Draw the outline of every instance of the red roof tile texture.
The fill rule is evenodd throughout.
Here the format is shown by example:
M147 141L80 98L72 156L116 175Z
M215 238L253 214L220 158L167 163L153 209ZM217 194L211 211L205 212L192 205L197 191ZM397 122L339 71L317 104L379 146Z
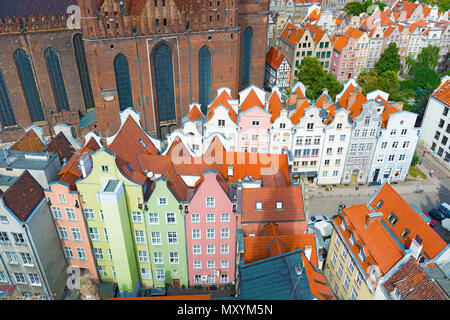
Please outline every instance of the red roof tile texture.
M434 91L432 95L435 98L448 105L450 105L450 80L447 80Z
M281 50L281 48L277 48L271 47L267 53L266 56L266 63L270 66L276 70L277 70L283 61L285 57Z
M390 229L407 248L409 248L413 239L418 235L422 239L423 251L432 259L436 257L446 246L446 243L417 213L395 190L389 183L385 183L379 192L375 196L370 205L377 210L383 213L383 217ZM392 226L387 220L387 217L393 212L398 219L396 224ZM406 228L411 232L403 239L400 235ZM375 207L381 199L383 201L383 205L379 208Z
M58 154L61 164L64 164L64 158L67 162L74 154L76 150L74 149L72 145L66 137L62 132L61 132L56 135L56 137L50 142L49 142L43 151L46 152L53 152Z
M3 195L3 200L6 206L15 214L17 218L23 222L27 221L29 217L38 205L45 197L43 188L26 169L14 183Z
M237 115L234 111L230 104L226 101L233 98L228 94L226 90L223 90L214 100L209 107L208 116L207 120L209 120L213 117L214 113L214 108L220 105L224 105L228 110L228 113L232 121L236 123L237 121Z
M244 101L242 103L240 107L240 112L243 112L254 107L255 106L257 106L264 110L264 106L263 102L259 99L256 93L253 89L251 89Z
M310 288L312 296L314 296L320 300L336 300L330 288L328 287L327 282L323 274L323 273L317 271L309 260L305 256L304 252L301 252L302 257L304 269L306 273Z
M392 293L396 288L401 296L401 300L447 300L441 289L439 287L425 272L418 262L412 257L402 266L388 279L382 284L388 293Z
M242 223L255 222L265 222L300 221L306 220L304 212L301 187L299 186L294 186L292 187L273 187L251 188L244 188L242 191L242 203L241 207L242 213ZM282 201L282 209L276 209L276 201ZM262 209L258 210L256 207L256 202L262 202Z
M27 151L40 152L46 147L42 141L37 135L34 130L33 131L32 129L27 132L16 142L8 149L10 150L23 151Z

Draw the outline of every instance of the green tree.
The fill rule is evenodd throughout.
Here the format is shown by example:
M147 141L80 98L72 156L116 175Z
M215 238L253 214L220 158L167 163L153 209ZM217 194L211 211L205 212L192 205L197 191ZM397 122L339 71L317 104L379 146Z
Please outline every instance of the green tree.
M323 67L318 59L314 57L305 57L297 68L298 72L296 76L296 79L301 82L307 87L306 94L307 98L313 100L317 99L322 93L323 89L327 88L329 96L334 100L336 95L343 89L343 85L332 75L324 71Z
M381 55L375 66L376 71L380 74L384 73L386 71L392 71L397 72L400 70L401 66L400 57L399 55L397 46L395 42L391 42Z
M384 11L384 9L387 5L387 4L380 1L378 1L374 3L377 4L380 10L380 11Z
M434 69L437 67L439 60L440 56L439 53L440 49L439 47L434 45L430 45L430 46L422 48L421 52L418 54L417 59L417 63L418 65L426 67L430 69Z
M353 2L348 2L345 6L343 10L348 14L350 15L357 16L362 13L365 12L363 3L355 1L351 1Z

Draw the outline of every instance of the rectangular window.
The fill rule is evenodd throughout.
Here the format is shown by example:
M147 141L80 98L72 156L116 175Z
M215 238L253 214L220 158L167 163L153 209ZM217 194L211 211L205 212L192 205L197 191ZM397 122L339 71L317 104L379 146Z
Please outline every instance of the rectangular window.
M178 244L177 236L177 232L169 232L167 233L168 243L170 245L174 245Z
M348 269L350 273L350 275L352 275L354 271L355 266L352 260L350 258L348 265Z
M72 250L71 247L64 247L65 254L67 259L71 260L74 259L74 255Z
M225 120L218 120L218 126L221 127L225 127Z
M149 224L159 224L159 214L157 213L151 213L147 214L149 215Z
M229 245L227 244L221 244L221 254L229 254Z
M14 272L13 275L14 273L15 280L17 284L25 284L27 283L25 278L23 274L22 273Z
M132 219L133 223L142 223L142 216L141 212L139 212L133 211L132 214Z
M5 255L8 261L8 264L18 264L18 260L16 254L13 252L5 252Z
M176 220L175 213L166 213L166 224L167 224L171 225L176 224Z
M94 210L92 209L83 209L83 212L86 220L95 220Z
M76 218L75 213L73 208L65 208L65 210L67 217L69 221L76 221Z
M154 264L164 264L163 257L163 253L161 252L154 252L153 255Z
M169 252L169 263L172 264L179 264L179 256L178 252Z
M97 228L88 228L89 235L91 240L94 241L100 241L100 240Z
M194 245L192 246L193 248L193 255L201 255L201 245Z
M221 239L229 239L229 229L227 228L222 228L221 231Z
M64 227L58 227L60 238L62 240L69 240L69 235L68 237L67 229Z
M212 240L210 239L215 239L215 229L207 229L207 239Z
M52 212L55 220L63 220L63 216L60 208L58 207L52 207Z
M340 280L342 277L343 271L343 267L341 263L342 262L339 262L337 270L337 275Z
M27 275L31 285L34 286L40 286L41 284L41 282L37 274L31 273Z
M192 214L191 217L191 223L200 223L200 214Z
M87 261L85 250L84 248L76 248L77 253L79 260L86 261Z
M150 280L150 269L146 268L141 268L141 276L143 280Z
M215 245L207 245L207 254L210 255L214 255L215 253Z
M199 229L192 229L192 239L195 240L200 240L201 238L201 230Z
M207 263L207 268L210 269L214 269L215 267L215 261L211 260L208 260Z
M161 233L159 232L151 232L151 239L152 245L161 245Z
M66 204L67 203L65 197L65 195L63 194L57 194L58 200L58 202L62 204Z
M73 240L76 241L82 241L81 236L81 234L79 228L71 228L71 232Z
M196 269L201 269L202 267L202 262L199 260L194 260L193 263L193 268Z
M109 172L109 167L105 165L102 165L101 168L102 172Z
M95 260L104 260L104 257L103 252L101 248L94 248L92 249L93 255Z
M344 289L347 293L349 288L350 282L350 280L347 274L346 273L343 284L344 288Z
M148 252L144 251L139 250L138 252L139 262L142 263L148 263L148 258L147 253Z
M108 234L107 233L107 229L106 228L102 229L104 230L104 235L106 243L107 242L109 242Z
M221 263L221 267L222 269L226 269L229 268L229 261L227 260L222 260Z
M398 221L398 219L393 212L391 212L386 219L387 219L387 220L391 225L395 225Z
M168 202L167 204L167 198L163 197L160 197L158 200L158 204L161 206L167 206Z
M230 222L230 215L227 213L222 213L221 216L221 222L223 223Z
M331 262L334 268L335 264L336 266L337 257L336 253L337 252L333 251L332 258L331 257Z
M215 208L215 198L213 197L207 197L206 200L206 208Z
M7 283L7 280L5 275L3 271L0 271L0 283Z

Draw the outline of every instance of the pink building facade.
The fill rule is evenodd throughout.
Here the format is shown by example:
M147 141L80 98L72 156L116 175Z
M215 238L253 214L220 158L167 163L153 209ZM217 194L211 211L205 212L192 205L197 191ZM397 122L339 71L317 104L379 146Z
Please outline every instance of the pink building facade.
M270 136L272 127L271 118L271 114L267 112L258 106L255 106L244 111L239 114L239 147L238 151L242 152L263 153L269 153L270 143Z
M207 170L204 173L192 199L189 205L189 212L186 216L186 237L188 260L189 285L223 285L235 281L236 221L236 215L233 211L233 205L228 195L228 183L222 175L212 170Z
M69 266L81 268L81 271L88 270L91 278L94 282L99 283L99 278L88 235L84 216L82 212L81 202L77 191L71 190L69 185L61 181L57 181L50 184L48 189L45 190L45 195L49 203L60 241L63 249Z
M356 41L354 38L350 37L340 36L336 41L333 50L332 54L330 70L332 74L336 77L338 81L344 81L351 78L355 77L355 72L357 68L357 61L358 53Z

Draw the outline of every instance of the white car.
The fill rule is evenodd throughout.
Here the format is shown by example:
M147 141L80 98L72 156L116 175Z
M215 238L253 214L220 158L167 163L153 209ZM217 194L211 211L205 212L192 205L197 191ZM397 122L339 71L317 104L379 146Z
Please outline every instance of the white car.
M324 221L329 222L330 220L330 218L324 215L317 215L315 216L311 216L308 220L308 224L313 224L320 221Z

